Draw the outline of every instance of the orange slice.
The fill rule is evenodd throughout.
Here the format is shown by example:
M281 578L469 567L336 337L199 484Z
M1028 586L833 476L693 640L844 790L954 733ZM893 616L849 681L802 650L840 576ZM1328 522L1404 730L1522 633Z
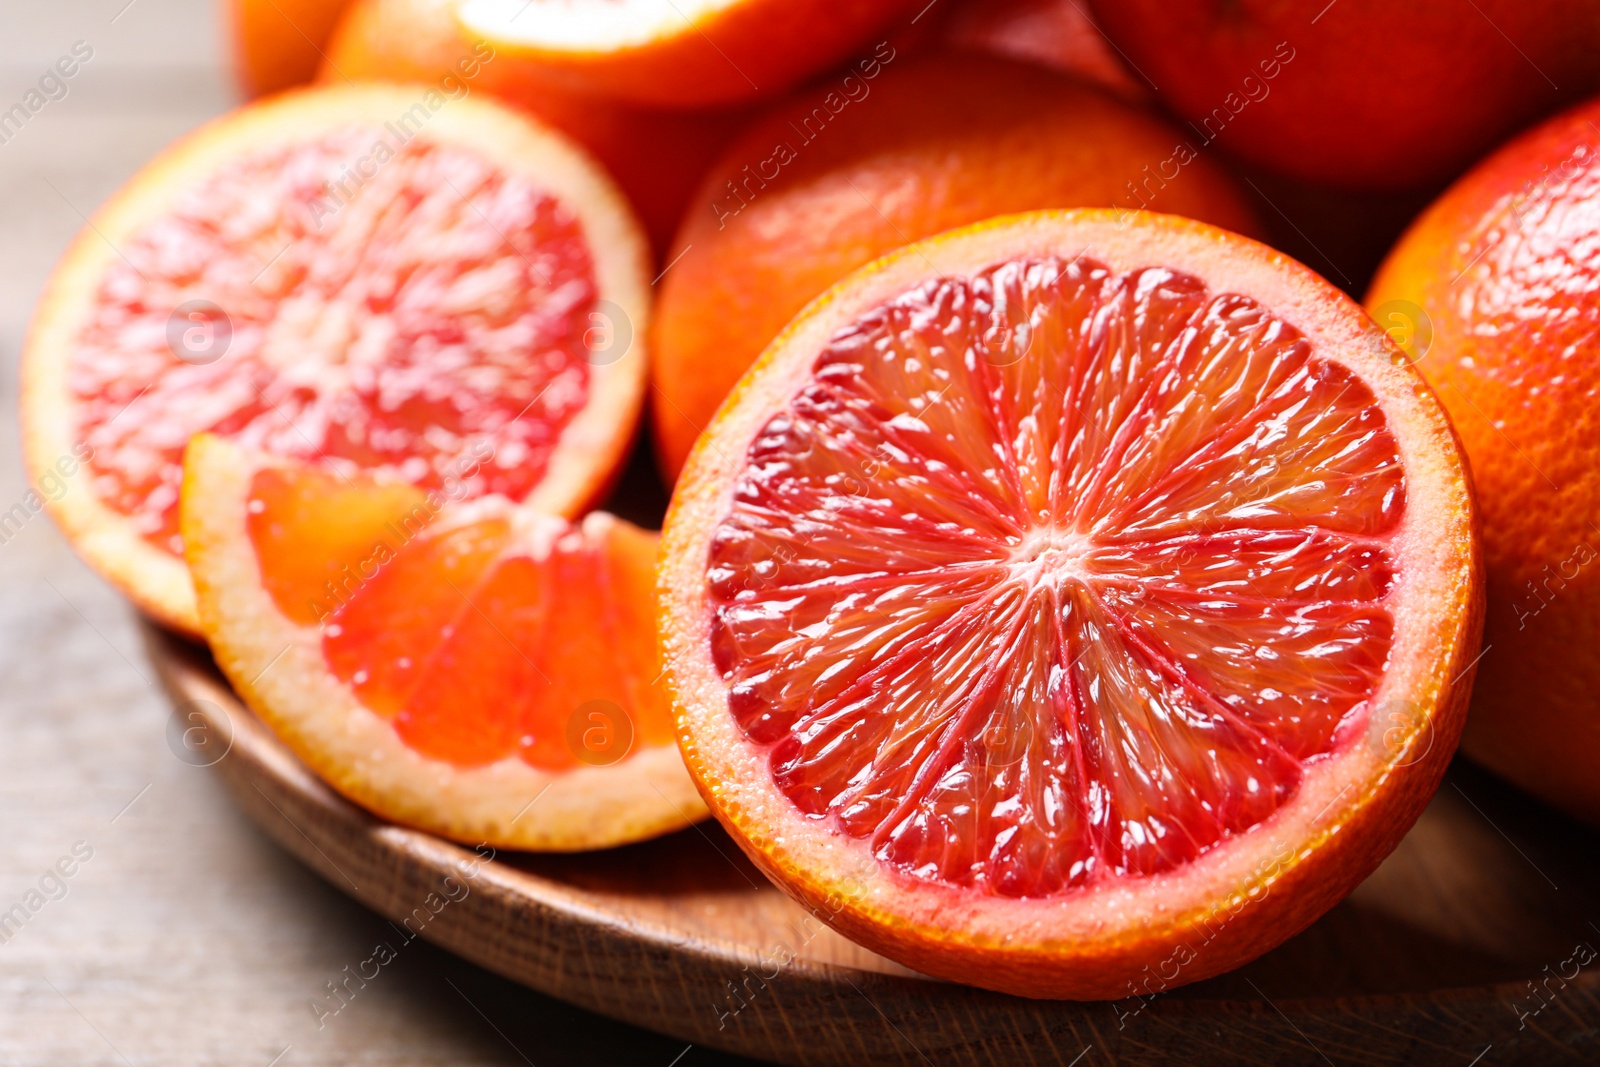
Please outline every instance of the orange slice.
M842 59L904 13L920 5L919 0L856 0L848 5L811 0L462 0L457 12L467 32L506 53L533 60L574 89L648 105L701 106L777 94Z
M200 435L188 446L182 527L204 631L219 665L250 706L303 761L343 794L383 817L472 844L561 851L604 847L648 838L687 825L705 814L673 741L670 711L660 690L653 589L657 536L598 511L576 525L493 496L463 503L364 473L351 477L250 452L218 436Z
M146 167L103 208L65 254L39 305L23 358L23 418L26 460L37 481L65 455L89 453L87 475L51 504L52 513L82 555L151 615L191 633L199 626L178 532L177 507L183 447L193 433L211 430L278 454L391 474L431 489L462 480L467 497L494 492L553 513L574 515L605 490L632 439L642 401L648 281L646 243L627 204L598 166L564 139L507 107L470 98L451 100L426 85L304 90L240 109L198 130Z
M767 874L852 939L931 975L1029 996L1099 998L1151 992L1225 971L1283 941L1344 896L1397 844L1434 790L1459 736L1482 622L1481 580L1470 487L1453 432L1429 389L1357 305L1299 264L1240 236L1176 217L1079 210L1014 216L942 235L877 261L814 302L767 350L690 457L664 531L661 624L684 757L715 814Z

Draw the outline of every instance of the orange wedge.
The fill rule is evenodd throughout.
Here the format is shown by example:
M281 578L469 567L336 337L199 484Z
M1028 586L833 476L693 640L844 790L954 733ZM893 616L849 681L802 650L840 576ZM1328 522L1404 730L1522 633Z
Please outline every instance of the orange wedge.
M661 627L684 756L713 812L763 871L843 933L896 961L940 977L1033 997L1112 998L1156 992L1234 968L1301 930L1361 881L1403 837L1435 789L1461 730L1482 621L1482 582L1470 486L1454 433L1431 391L1361 308L1306 268L1246 238L1177 217L1080 210L1011 216L914 244L850 276L800 314L742 381L689 459L664 530Z
M247 703L303 761L339 791L382 817L465 842L520 849L581 850L637 841L685 826L705 814L674 745L670 713L660 689L653 592L657 536L600 512L574 524L492 496L461 504L406 484L275 460L209 434L190 443L185 467L183 530L205 635L221 668Z

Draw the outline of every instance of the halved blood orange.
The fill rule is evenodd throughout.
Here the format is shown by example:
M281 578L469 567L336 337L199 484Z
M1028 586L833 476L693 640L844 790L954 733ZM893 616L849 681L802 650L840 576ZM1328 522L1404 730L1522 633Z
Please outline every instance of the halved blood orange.
M304 762L342 793L384 817L470 843L540 850L584 850L635 841L678 828L706 815L673 742L671 711L661 690L653 589L657 536L598 511L576 524L491 496L465 502L365 473L350 476L270 457L204 433L188 447L182 509L186 553L194 574L203 629L220 667L251 707Z
M1359 307L1307 269L1251 240L1178 217L1075 210L1012 216L929 239L864 268L811 305L771 346L696 447L667 519L660 582L666 662L685 759L715 814L767 874L847 935L901 963L943 977L1028 996L1098 998L1142 995L1221 972L1285 940L1346 894L1396 845L1435 789L1460 732L1481 625L1481 581L1470 487L1453 431L1428 388Z
M496 51L532 60L573 89L650 106L697 107L777 94L840 61L919 0L854 0L843 4L819 0L461 0L458 14L470 37L485 39Z
M197 620L176 526L182 451L192 433L211 430L279 454L391 472L426 488L438 487L480 448L493 453L468 483L468 494L498 493L555 513L575 515L603 491L632 440L642 400L648 281L647 245L626 202L600 167L560 136L510 108L472 98L449 100L431 86L371 86L304 90L234 111L184 139L146 167L99 212L62 258L39 305L23 358L23 422L27 464L37 478L74 450L91 452L86 479L51 503L51 511L81 554L158 620L194 632Z

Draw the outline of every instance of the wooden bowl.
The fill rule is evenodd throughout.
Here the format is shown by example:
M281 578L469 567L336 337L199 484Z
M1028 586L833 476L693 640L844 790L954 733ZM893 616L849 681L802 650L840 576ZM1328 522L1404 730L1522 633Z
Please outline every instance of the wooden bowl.
M713 822L637 846L579 855L494 855L381 821L335 794L292 756L231 692L200 647L147 626L149 652L177 708L174 729L201 729L206 752L240 806L275 840L333 884L399 925L508 978L597 1012L700 1044L789 1064L844 1065L923 1064L1203 1065L1219 1064L1457 1064L1463 1067L1600 1061L1600 834L1550 811L1459 760L1428 810L1392 857L1348 899L1301 935L1238 972L1162 994L1095 1003L1030 1001L928 979L838 937L768 883Z

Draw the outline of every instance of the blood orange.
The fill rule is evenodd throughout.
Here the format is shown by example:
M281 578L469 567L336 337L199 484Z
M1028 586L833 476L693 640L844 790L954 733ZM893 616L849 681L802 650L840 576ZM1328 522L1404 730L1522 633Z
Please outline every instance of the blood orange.
M1181 134L1150 114L1050 70L979 55L925 57L908 62L889 50L840 83L849 98L828 83L796 95L742 135L707 174L677 237L671 268L664 274L652 339L652 422L663 470L673 477L730 389L777 333L813 299L848 273L911 241L1002 214L1045 208L1150 206L1253 235L1260 228L1240 188L1212 160L1186 152Z
M1488 601L1484 654L1462 752L1547 801L1600 824L1600 604L1600 568L1593 565L1600 547L1600 423L1595 419L1600 370L1593 342L1600 328L1600 150L1596 140L1600 100L1594 100L1525 132L1480 163L1420 214L1383 264L1365 301L1377 321L1405 341L1408 353L1435 388L1461 435L1481 498Z
M660 673L653 617L656 536L597 511L576 525L494 497L456 504L408 485L361 474L349 478L253 453L213 435L199 435L188 447L182 525L205 634L221 667L247 702L309 766L346 795L383 816L467 842L528 849L569 850L609 846L677 829L705 814L676 750L668 706L656 683Z
M846 934L889 957L934 975L1030 996L1097 998L1148 992L1219 973L1283 941L1351 890L1396 845L1436 787L1461 727L1481 623L1481 580L1469 484L1452 430L1428 387L1354 303L1308 270L1251 240L1177 217L1086 211L1019 215L943 235L888 256L829 290L775 341L696 447L679 485L664 535L661 626L684 756L715 814L766 873Z
M377 468L437 488L482 449L490 454L464 486L468 496L494 492L556 513L575 514L603 490L631 441L642 399L648 282L646 245L629 208L599 167L566 141L513 110L475 99L449 101L427 86L374 86L300 91L234 112L197 131L145 168L104 208L68 250L41 301L23 359L23 418L27 461L38 479L63 456L88 450L90 477L51 504L53 514L84 557L158 619L192 632L198 625L176 525L182 449L196 431L215 431L280 454L324 460L344 469Z
M1213 146L1302 181L1353 189L1401 189L1445 180L1505 135L1560 101L1593 85L1600 69L1594 57L1600 40L1600 8L1590 0L1470 0L1464 5L1451 0L1227 0L1086 0L1095 20L1169 107L1187 120L1196 151ZM1405 61L1396 63L1395 46L1404 41Z

